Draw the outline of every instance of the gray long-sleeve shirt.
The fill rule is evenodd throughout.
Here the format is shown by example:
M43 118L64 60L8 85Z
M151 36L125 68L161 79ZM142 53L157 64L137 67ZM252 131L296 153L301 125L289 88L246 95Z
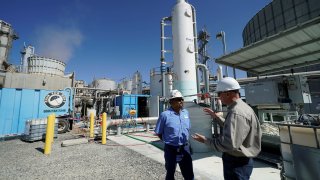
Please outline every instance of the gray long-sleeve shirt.
M243 156L250 157L254 157L258 155L261 150L261 133L260 124L257 117L252 108L240 99L239 99L228 107L228 113L225 120L223 124L223 133L219 137L211 139L207 137L205 144L211 146L214 150L227 153L231 155L240 157ZM220 119L220 125L223 121L223 119Z

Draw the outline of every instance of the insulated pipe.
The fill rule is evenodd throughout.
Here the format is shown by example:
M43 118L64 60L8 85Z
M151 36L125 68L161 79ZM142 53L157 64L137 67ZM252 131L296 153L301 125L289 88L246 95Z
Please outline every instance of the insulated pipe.
M167 72L167 75L168 89L169 94L173 89L173 80L172 73L171 72Z
M223 76L222 66L220 65L219 64L217 71L217 79L218 81L222 80ZM217 109L215 110L219 111L222 111L222 103L220 99L218 97L217 102Z
M127 123L128 122L130 123L134 121L134 122L139 123L156 124L156 123L158 119L158 117L147 117L141 118L140 116L140 118L124 119L116 119L108 120L106 124L107 124L107 128L112 126L119 125L125 122Z
M165 69L165 57L164 40L165 40L164 31L165 21L170 21L171 19L171 17L165 17L161 19L161 24L160 22L161 26L161 56L160 60L161 62L160 67L162 83L162 97L165 97L166 96L165 89L165 71L164 73Z
M217 71L217 79L218 81L222 80L223 76L222 66L220 65L219 64Z
M206 65L202 64L198 64L197 62L196 67L198 71L198 68L203 68L204 70L202 71L204 75L205 79L205 93L209 93L209 71ZM198 89L200 89L200 82L197 86Z

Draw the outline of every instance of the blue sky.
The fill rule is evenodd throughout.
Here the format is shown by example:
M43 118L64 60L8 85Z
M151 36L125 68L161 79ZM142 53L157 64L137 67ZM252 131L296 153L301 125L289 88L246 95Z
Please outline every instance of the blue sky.
M77 80L84 80L89 84L94 78L110 78L117 81L123 78L131 78L135 71L139 71L142 75L143 80L149 82L149 73L151 69L160 65L160 21L162 17L171 16L171 11L177 0L32 0L28 1L16 0L11 0L4 2L0 12L0 19L11 24L13 28L18 34L20 38L13 42L9 62L16 65L20 65L20 52L24 43L35 46L36 54L61 60L67 63L66 72L75 72ZM226 33L227 52L234 51L242 47L242 31L247 22L261 9L272 0L188 0L195 7L197 15L197 27L200 31L204 26L211 35L208 52L212 58L222 56L223 50L221 41L215 39L215 34L222 30ZM216 66L211 62L210 67L211 73L216 73ZM167 54L168 60L170 61L172 55ZM244 73L237 75L243 77Z

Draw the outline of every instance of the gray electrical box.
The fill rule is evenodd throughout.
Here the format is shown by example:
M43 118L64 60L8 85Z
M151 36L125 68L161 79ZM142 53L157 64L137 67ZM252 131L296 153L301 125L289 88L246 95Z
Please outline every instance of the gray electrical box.
M307 81L307 77L303 76L291 76L287 78L288 83L287 86L289 98L292 100L292 103L299 104L308 103L312 103L311 96L309 89L309 87Z
M278 85L276 81L266 81L262 82L251 83L247 85L246 84L245 90L246 102L251 105L260 105L267 104L265 105L273 104L277 104L279 103L278 98L279 96Z

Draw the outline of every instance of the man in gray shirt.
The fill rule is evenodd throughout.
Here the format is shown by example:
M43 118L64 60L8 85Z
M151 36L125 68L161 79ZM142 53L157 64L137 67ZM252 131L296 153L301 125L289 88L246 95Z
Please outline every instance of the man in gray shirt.
M212 116L223 128L223 132L216 138L209 138L197 133L192 135L193 139L208 145L217 151L223 152L222 156L224 172L224 178L228 180L231 179L249 179L253 169L253 162L252 158L257 156L261 150L261 133L260 124L256 115L250 106L243 102L239 94L240 85L236 80L230 77L227 77L218 82L216 91L222 103L228 106L228 112L225 119L220 115L222 114L215 112L208 108L204 108L204 112Z

